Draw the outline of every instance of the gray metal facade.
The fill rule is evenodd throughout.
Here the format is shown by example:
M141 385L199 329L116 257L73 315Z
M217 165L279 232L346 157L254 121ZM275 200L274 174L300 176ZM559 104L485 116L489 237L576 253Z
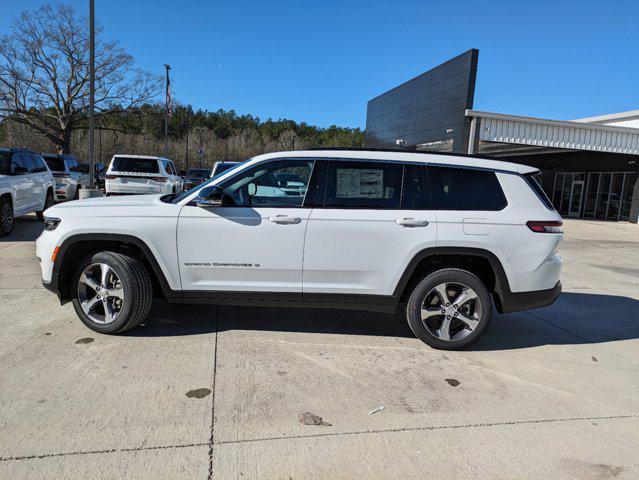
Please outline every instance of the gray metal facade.
M371 148L395 148L397 140L403 140L404 144L410 146L438 142L445 145L444 149L457 152L466 152L469 134L470 121L465 114L466 109L472 109L477 69L478 50L472 49L405 83L373 99L368 102L365 139L365 146Z

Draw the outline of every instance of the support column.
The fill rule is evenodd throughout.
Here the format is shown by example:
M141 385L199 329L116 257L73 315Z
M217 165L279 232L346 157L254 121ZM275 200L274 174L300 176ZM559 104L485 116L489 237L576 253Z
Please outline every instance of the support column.
M470 127L468 147L468 151L467 153L472 155L477 153L477 131L478 133L477 127L478 121L479 121L477 117L472 117Z
M631 199L631 204L629 218L629 222L634 223L639 223L639 174L638 176L633 189L633 193Z

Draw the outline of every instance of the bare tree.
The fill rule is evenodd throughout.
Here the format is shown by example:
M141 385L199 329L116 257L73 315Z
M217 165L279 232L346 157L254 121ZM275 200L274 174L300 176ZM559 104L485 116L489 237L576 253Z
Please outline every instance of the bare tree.
M0 38L0 118L7 118L29 126L55 144L61 153L69 153L72 132L81 126L88 115L89 99L88 87L89 73L89 37L88 20L77 15L73 7L62 4L46 4L34 11L25 11L12 22L9 34ZM136 68L132 56L128 54L115 42L101 42L98 35L102 30L98 24L96 31L95 107L97 113L103 115L116 111L121 111L150 100L158 95L162 86L162 77Z

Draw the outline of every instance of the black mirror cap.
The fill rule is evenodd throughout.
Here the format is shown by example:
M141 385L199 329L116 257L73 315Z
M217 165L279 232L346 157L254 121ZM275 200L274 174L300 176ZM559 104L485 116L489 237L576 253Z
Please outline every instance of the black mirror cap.
M214 185L215 186L209 186L204 188L199 191L195 199L196 205L202 207L217 207L222 206L223 202L223 198L224 194L223 189L218 186Z

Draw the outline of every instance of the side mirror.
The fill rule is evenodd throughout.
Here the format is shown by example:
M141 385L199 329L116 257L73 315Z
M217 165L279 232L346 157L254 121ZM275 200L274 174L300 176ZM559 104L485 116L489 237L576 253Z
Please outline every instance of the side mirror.
M247 192L249 196L254 197L257 192L257 187L254 183L250 183L247 187Z
M216 186L210 186L204 188L199 191L194 201L197 206L203 208L218 207L222 206L223 200L223 191L220 187Z

